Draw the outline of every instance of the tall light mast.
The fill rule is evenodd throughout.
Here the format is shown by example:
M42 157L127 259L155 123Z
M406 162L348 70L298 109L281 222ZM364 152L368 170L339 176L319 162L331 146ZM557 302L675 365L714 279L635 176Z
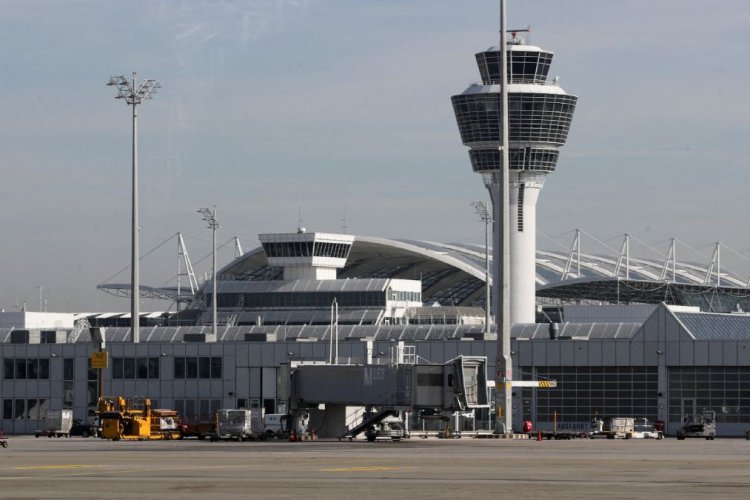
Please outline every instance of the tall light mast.
M217 288L216 269L217 265L216 254L216 232L219 227L219 223L216 217L216 208L214 205L211 209L207 208L202 208L197 211L203 216L203 220L207 222L209 227L212 231L212 298L211 302L212 306L212 334L215 338L217 335L217 304L218 300L217 293Z
M512 368L510 356L510 326L516 323L534 323L536 319L535 295L536 275L536 204L547 174L555 170L560 147L565 143L578 97L567 94L557 84L557 79L548 84L547 77L553 54L538 47L529 45L517 35L518 30L512 32L509 40L506 24L505 0L500 1L500 45L475 54L482 80L482 84L473 84L461 94L451 98L462 141L468 148L473 171L481 174L489 191L495 217L493 244L493 309L498 332L497 381L497 406L505 420L498 425L497 431L510 432L512 400Z
M131 320L132 342L138 344L140 335L140 314L139 310L140 288L139 263L139 229L138 192L137 145L137 106L147 99L152 99L160 85L158 81L151 79L137 80L135 71L132 73L132 80L124 76L111 77L107 85L117 87L116 99L124 99L126 103L132 107L132 204L131 249Z
M508 80L506 0L500 0L500 56L499 60L501 81L500 87L501 93L500 107L501 111L500 135L501 139L498 150L501 160L499 179L499 186L490 189L495 192L495 197L500 203L494 202L494 212L496 224L495 246L501 253L501 259L496 259L495 277L496 291L495 316L498 328L496 363L496 401L497 415L495 433L512 433L512 363L510 346L511 330L510 301L511 286L509 273L510 269L509 192L509 149Z
M491 298L490 275L491 271L490 267L489 250L489 228L493 221L493 215L485 202L481 201L476 201L471 203L476 212L485 225L485 280L486 284L485 289L485 326L484 330L487 334L491 333L491 326L492 322L491 317Z

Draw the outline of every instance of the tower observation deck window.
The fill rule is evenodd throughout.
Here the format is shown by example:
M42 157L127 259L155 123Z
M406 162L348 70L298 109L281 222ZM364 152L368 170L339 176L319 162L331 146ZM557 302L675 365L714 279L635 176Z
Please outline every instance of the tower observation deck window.
M352 245L343 243L303 241L305 242L285 242L263 243L264 251L267 257L323 257L346 258Z
M510 148L511 154L509 161L509 168L512 170L524 170L544 172L555 172L559 151L552 149L545 149L539 148L525 147L523 148ZM477 172L496 171L501 169L502 156L502 152L494 148L489 149L473 149L469 150L469 154L473 170Z
M314 256L321 257L346 258L350 248L350 244L345 244L325 242L315 242L314 249Z
M313 241L303 241L301 242L277 242L271 243L267 242L262 244L265 253L267 257L310 257L313 253Z
M543 143L560 146L566 142L577 100L576 96L557 94L512 93L508 96L509 118L509 141L516 142ZM467 145L475 143L500 142L500 132L499 93L477 93L453 96L452 101L462 142Z
M508 76L510 83L523 83L542 84L546 82L553 55L548 52L512 50L509 54L508 67ZM496 50L482 52L475 54L477 63L483 83L487 85L492 84L499 84L501 80L499 58L500 52Z

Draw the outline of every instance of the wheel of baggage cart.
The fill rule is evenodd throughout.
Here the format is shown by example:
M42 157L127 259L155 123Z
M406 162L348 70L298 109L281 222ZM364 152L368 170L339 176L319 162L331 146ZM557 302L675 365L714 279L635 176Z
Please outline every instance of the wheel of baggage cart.
M7 448L8 446L8 445L7 441L2 441L2 446L3 448Z
M750 440L750 431L749 429L746 433L745 438L746 436L746 440Z

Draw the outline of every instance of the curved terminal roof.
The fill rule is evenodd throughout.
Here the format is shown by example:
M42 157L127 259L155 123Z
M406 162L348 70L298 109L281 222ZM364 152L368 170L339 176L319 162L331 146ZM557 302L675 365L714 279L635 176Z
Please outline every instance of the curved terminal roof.
M346 266L338 271L338 279L377 278L422 279L423 284L423 301L427 304L438 302L442 305L471 306L484 307L485 287L484 246L475 244L451 244L403 239L389 239L356 235ZM596 294L602 289L602 283L616 283L621 281L665 284L673 281L671 272L662 278L664 260L629 258L629 279L625 280L624 264L620 265L619 276L615 274L618 256L581 254L580 263L576 260L571 262L567 253L542 250L538 250L536 283L539 290L545 290L544 297L555 298L555 288L576 284L578 296L560 295L561 300L587 300L586 293ZM281 269L269 267L261 246L232 261L219 271L219 280L250 280L257 281L281 279ZM707 267L691 263L679 263L675 265L674 286L686 285L693 293L702 289L711 290L717 287L706 284ZM744 280L727 272L721 272L722 291L739 288L744 292L750 292ZM628 297L629 301L652 303L655 299L665 300L664 294L651 294L647 296L635 294Z

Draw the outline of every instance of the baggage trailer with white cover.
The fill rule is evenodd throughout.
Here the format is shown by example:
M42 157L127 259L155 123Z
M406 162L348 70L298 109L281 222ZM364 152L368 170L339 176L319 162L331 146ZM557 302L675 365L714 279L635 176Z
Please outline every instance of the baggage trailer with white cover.
M46 415L44 418L44 424L43 429L35 431L35 437L45 436L50 437L70 437L70 431L73 425L73 410L69 409L61 409L59 410L48 410Z
M212 436L214 440L233 440L242 441L248 439L253 440L259 438L263 435L263 423L260 409L221 409L216 411L217 428L217 432L216 436Z
M603 437L610 439L621 438L630 439L634 436L635 430L635 418L631 417L611 417L603 419L598 418L593 420L589 436L590 438Z

